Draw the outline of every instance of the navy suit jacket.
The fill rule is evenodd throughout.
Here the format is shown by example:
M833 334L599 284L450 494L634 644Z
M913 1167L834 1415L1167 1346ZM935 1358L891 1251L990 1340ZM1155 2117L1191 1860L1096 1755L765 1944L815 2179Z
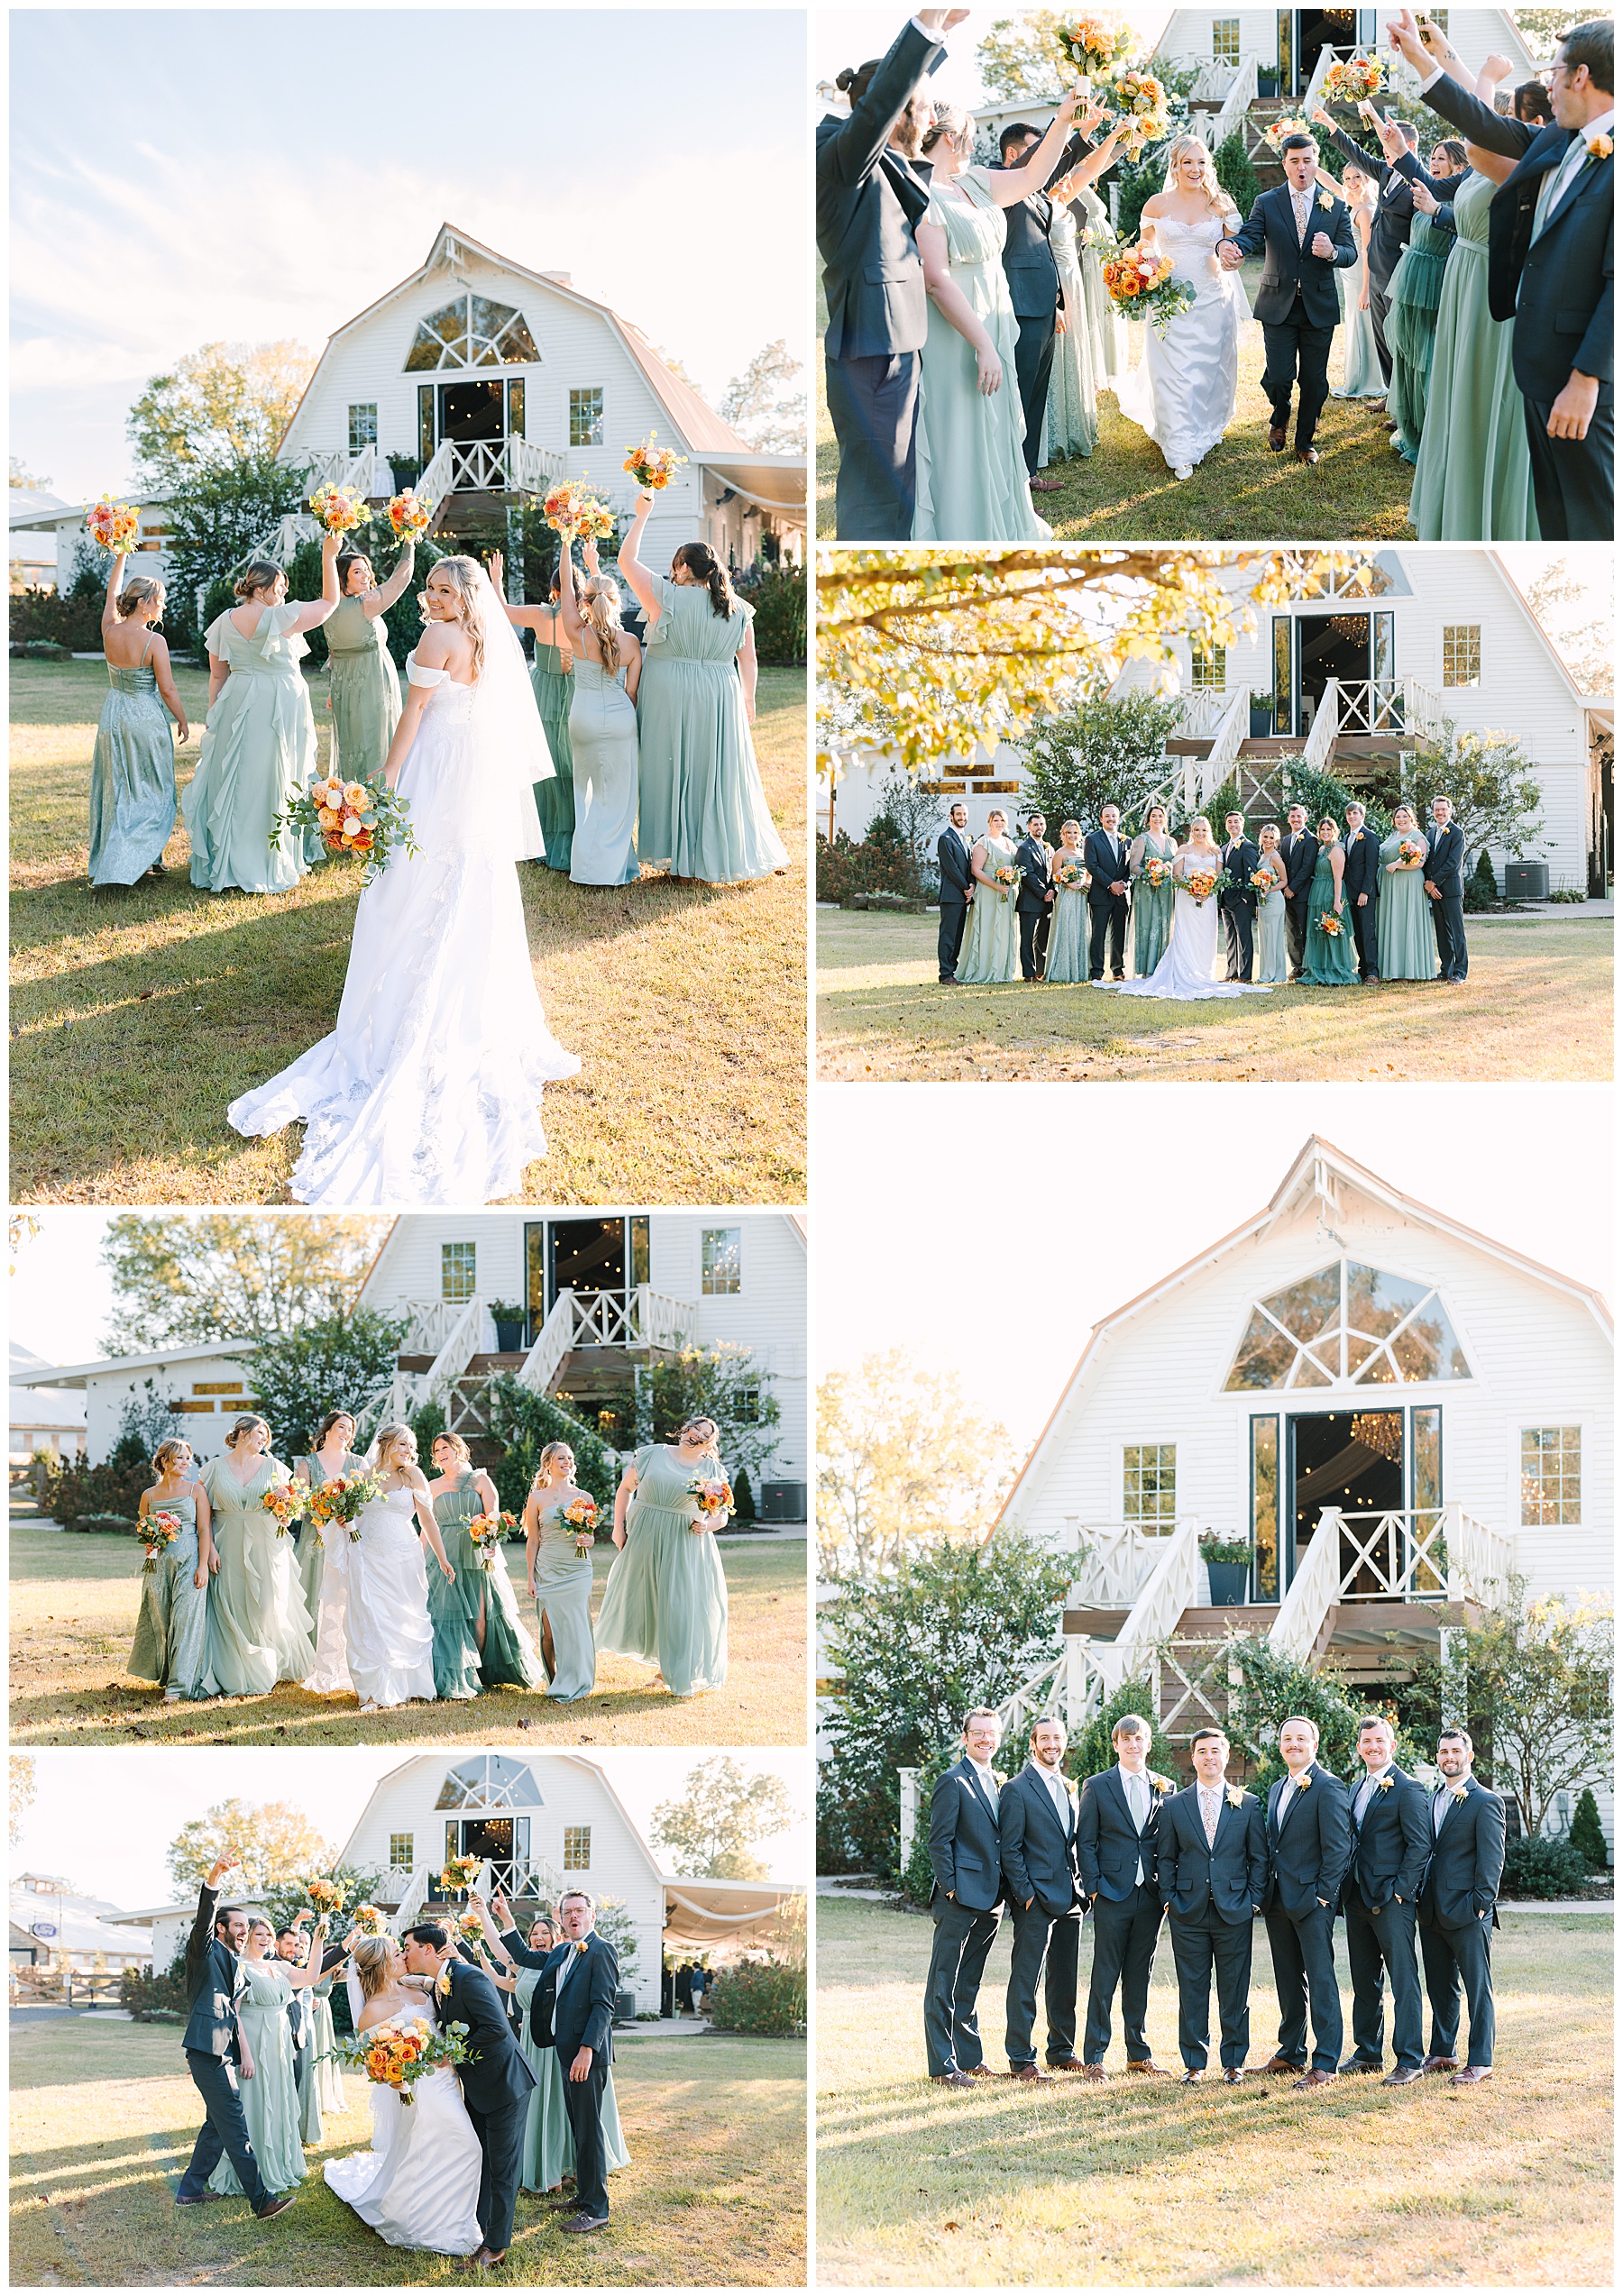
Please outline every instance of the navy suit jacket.
M1261 194L1233 240L1245 255L1264 255L1264 266L1254 305L1254 316L1265 325L1287 323L1299 307L1310 325L1334 328L1342 316L1334 270L1356 264L1358 252L1348 207L1343 200L1332 197L1328 210L1318 206L1319 187L1315 186L1309 223L1304 242L1297 242L1294 207L1287 186ZM1328 260L1312 252L1312 241L1322 232L1331 241L1333 252Z
M929 1836L929 1852L937 1891L973 1911L991 1911L999 1907L1004 1894L998 1820L966 1754L939 1779L932 1792Z
M1045 897L1050 891L1053 850L1045 844L1039 845L1028 833L1016 846L1015 857L1022 875L1016 899L1016 911L1040 912L1049 905Z
M1003 264L1015 317L1039 319L1053 315L1063 304L1057 267L1050 242L1053 208L1046 190L1031 195L1005 210ZM1079 133L1072 132L1048 178L1049 184L1056 183L1095 148ZM1007 172L999 165L987 172Z
M1434 822L1428 823L1426 834L1429 857L1423 866L1423 877L1426 882L1435 883L1444 896L1463 894L1463 836L1457 823L1453 820L1438 834Z
M1371 232L1370 267L1371 279L1378 290L1384 292L1409 237L1415 211L1412 192L1414 183L1423 183L1448 210L1447 215L1430 219L1446 230L1453 230L1452 202L1460 188L1461 178L1433 178L1414 155L1405 153L1396 161L1388 161L1382 153L1368 151L1340 128L1332 130L1330 139L1343 157L1359 166L1378 188L1375 215Z
M1077 1825L1077 1869L1083 1892L1089 1899L1099 1895L1115 1903L1129 1900L1137 1886L1136 1874L1142 1862L1146 1886L1156 1885L1159 1811L1167 1795L1151 1788L1149 1809L1142 1834L1134 1826L1117 1764L1087 1779L1083 1788Z
M1209 1902L1229 1925L1249 1924L1263 1896L1269 1871L1262 1807L1254 1795L1243 1792L1238 1807L1230 1805L1225 1789L1214 1843L1208 1847L1196 1786L1192 1785L1162 1801L1158 1816L1157 1875L1160 1898L1174 1915L1193 1916L1202 1913Z
M618 1954L608 1940L593 1931L586 1941L588 1951L582 1956L572 1942L554 1950L542 1981L553 1980L553 2036L561 2072L567 2077L570 2063L582 2046L590 2047L601 2063L612 2062L611 2020L619 1987ZM576 1965L560 1989L557 1981L566 1961L573 1957Z
M937 855L940 876L940 905L946 906L965 902L971 897L973 883L970 874L970 853L972 839L962 837L949 825L937 840Z
M243 1982L238 1956L215 1935L214 1926L219 1894L206 1884L200 1886L198 1905L185 1952L185 1982L189 2012L182 2047L222 2059L237 2057L239 2045L237 1999Z
M1111 895L1110 887L1113 882L1129 883L1129 840L1119 837L1120 850L1119 859L1113 858L1104 831L1096 829L1087 833L1083 846L1083 862L1093 881L1087 890L1087 901L1109 903L1113 899L1128 897Z
M1276 1780L1269 1790L1266 1816L1269 1871L1262 1907L1265 1913L1275 1907L1297 1919L1321 1901L1334 1914L1352 1851L1348 1795L1341 1782L1314 1761L1306 1774L1311 1781L1306 1789L1294 1791L1281 1827L1278 1814L1286 1779Z
M1412 1906L1418 1898L1431 1848L1427 1796L1415 1779L1394 1767L1389 1789L1371 1792L1361 1824L1357 1816L1358 1795L1365 1776L1362 1770L1349 1783L1349 1813L1352 1834L1352 1857L1343 1890L1343 1906L1356 1896L1365 1906L1377 1910L1396 1898Z
M1345 857L1344 892L1354 901L1360 893L1367 894L1371 903L1379 899L1381 888L1381 866L1380 859L1380 841L1365 825L1355 836L1349 830L1342 839Z
M503 1999L483 1971L454 1957L445 1963L441 1977L450 1976L449 1992L434 1991L435 2009L443 2025L459 2021L469 2027L464 2040L468 2054L457 2069L466 2103L473 2111L491 2113L524 2100L536 2085L536 2075L513 2036Z
M817 233L829 317L825 339L826 356L841 359L894 355L922 348L927 330L928 300L914 233L928 204L931 169L912 163L889 145L889 137L919 82L940 65L946 52L908 22L847 119L828 114L817 128Z
M1002 1868L1012 1903L1020 1908L1033 1900L1050 1919L1059 1919L1075 1908L1077 1902L1076 1846L1077 1812L1074 1791L1067 1785L1069 1815L1063 1829L1049 1787L1030 1762L1000 1790L998 1825Z
M1433 1841L1430 1860L1419 1899L1419 1920L1430 1928L1466 1929L1487 1915L1498 1927L1497 1896L1504 1863L1506 1831L1505 1807L1499 1797L1468 1777L1464 1802L1449 1801ZM1431 1796L1426 1797L1429 1831Z
M1251 873L1260 865L1260 848L1243 835L1231 856L1226 842L1221 849L1219 881L1220 901L1230 907L1237 902L1254 909L1260 897L1250 883Z
M1300 899L1310 887L1316 865L1318 852L1317 839L1311 829L1306 830L1296 839L1294 852L1288 849L1291 845L1291 833L1287 829L1281 836L1279 847L1279 857L1287 876L1286 892ZM1306 919L1306 904L1297 914Z

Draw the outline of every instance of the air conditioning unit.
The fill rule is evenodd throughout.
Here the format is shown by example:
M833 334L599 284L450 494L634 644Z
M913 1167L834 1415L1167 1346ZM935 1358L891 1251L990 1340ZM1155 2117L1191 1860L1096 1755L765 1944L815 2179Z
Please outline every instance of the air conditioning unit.
M807 1518L806 1505L807 1485L803 1482L769 1482L763 1483L759 1514L762 1521L784 1523L804 1522Z
M1548 863L1544 862L1507 862L1504 872L1504 892L1506 899L1534 900L1548 900L1550 891Z

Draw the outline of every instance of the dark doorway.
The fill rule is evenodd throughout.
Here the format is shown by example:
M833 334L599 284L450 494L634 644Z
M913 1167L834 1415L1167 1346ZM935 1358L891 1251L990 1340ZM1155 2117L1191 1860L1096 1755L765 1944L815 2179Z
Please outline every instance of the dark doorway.
M1586 888L1591 899L1609 898L1613 871L1614 803L1613 739L1609 733L1596 745L1599 764L1598 781L1592 803Z
M1334 677L1343 684L1362 684L1371 677L1371 616L1350 613L1298 617L1300 732L1307 733L1329 679Z
M562 1290L568 1289L583 1295L608 1292L622 1294L626 1287L625 1222L617 1219L562 1221L548 1223L551 1259L549 1304Z
M1299 95L1307 90L1324 48L1350 50L1358 43L1359 12L1352 9L1296 11L1296 76L1291 92Z
M478 441L500 441L506 436L503 387L500 381L463 381L439 386L439 440L464 444Z
M1294 1415L1289 1422L1294 1523L1297 1563L1326 1505L1351 1514L1401 1510L1404 1505L1403 1419L1401 1412L1361 1412ZM1373 1594L1380 1590L1366 1566L1347 1594ZM1351 1569L1354 1559L1351 1546L1343 1540L1343 1575Z

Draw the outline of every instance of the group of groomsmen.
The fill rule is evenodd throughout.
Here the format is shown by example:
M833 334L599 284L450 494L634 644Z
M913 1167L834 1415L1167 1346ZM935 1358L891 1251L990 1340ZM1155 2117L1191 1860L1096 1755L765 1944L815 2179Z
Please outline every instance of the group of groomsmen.
M1178 1990L1178 2039L1185 2085L1204 2080L1210 2053L1211 1988L1215 1978L1222 2079L1237 2085L1247 2073L1253 1919L1264 1918L1279 2007L1278 2047L1261 2072L1295 2075L1295 2089L1316 2091L1343 2075L1372 2075L1397 2088L1442 2072L1463 2088L1490 2078L1495 2026L1490 1946L1506 1845L1504 1804L1472 1778L1473 1743L1464 1728L1444 1728L1437 1743L1438 1785L1430 1791L1396 1765L1391 1725L1371 1715L1358 1726L1359 1772L1350 1786L1318 1764L1316 1724L1293 1715L1279 1730L1286 1772L1262 1800L1226 1780L1230 1743L1219 1728L1197 1730L1190 1745L1195 1782L1182 1788L1148 1768L1151 1732L1141 1716L1122 1715L1112 1732L1117 1762L1076 1789L1063 1775L1066 1728L1050 1717L1033 1725L1025 1767L1006 1779L991 1768L1001 1732L996 1715L977 1709L965 1718L962 1753L933 1788L929 1836L934 1930L923 2012L930 2079L950 2089L996 2077L984 2062L976 2007L986 1963L1005 1906L1013 1926L1004 2040L1011 2080L1039 2083L1066 2073L1101 2084L1118 1993L1130 2076L1160 2076L1145 2029L1151 1974L1164 1921L1169 1937ZM1336 1916L1343 1915L1352 1999L1352 2046L1347 2057L1333 1942ZM1095 1939L1080 2059L1076 2054L1080 1922L1091 1916ZM1040 1981L1046 2019L1045 2069L1039 2069L1035 2036ZM1389 1987L1395 2067L1385 2072L1386 1994ZM1458 2059L1462 1990L1469 2017L1469 2054ZM1431 2017L1430 2049L1423 2047L1422 1964Z

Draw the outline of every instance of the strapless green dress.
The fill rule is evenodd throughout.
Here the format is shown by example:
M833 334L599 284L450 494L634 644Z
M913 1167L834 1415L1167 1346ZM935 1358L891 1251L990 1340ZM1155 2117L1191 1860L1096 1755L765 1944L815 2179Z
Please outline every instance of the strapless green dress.
M722 1687L727 1678L728 1592L714 1533L694 1528L694 1507L687 1490L691 1473L669 1447L654 1444L636 1453L637 1481L626 1520L627 1539L610 1572L597 1627L597 1649L657 1662L665 1687L678 1697Z
M570 737L570 718L573 688L572 666L557 645L544 644L537 636L531 674L532 687L555 767L554 777L533 785L544 838L546 864L551 869L567 874L571 866L575 813L573 756Z
M127 1671L137 1679L156 1682L190 1700L216 1695L219 1688L207 1664L207 1591L193 1586L199 1558L196 1500L190 1496L151 1504L150 1511L168 1511L180 1517L185 1527L141 1579L142 1601Z

